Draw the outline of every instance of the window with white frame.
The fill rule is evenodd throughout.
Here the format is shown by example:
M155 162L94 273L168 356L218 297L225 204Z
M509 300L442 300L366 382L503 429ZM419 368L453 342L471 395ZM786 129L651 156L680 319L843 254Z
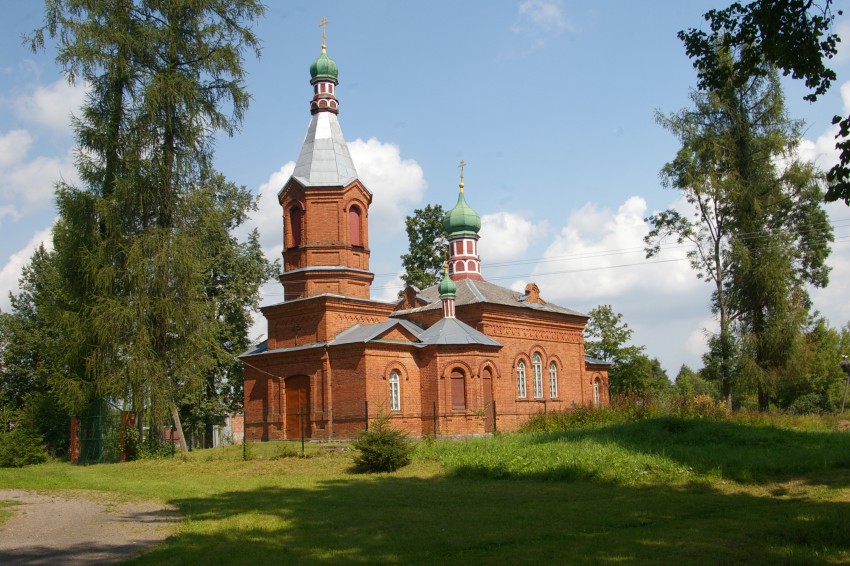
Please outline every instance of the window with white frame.
M392 370L389 377L390 399L390 409L393 411L400 411L400 376L397 370Z
M517 378L517 393L519 398L526 398L526 367L524 362L521 359L517 364L517 370L516 368Z
M600 382L599 378L595 378L593 384L593 396L594 406L600 406Z
M538 399L543 397L542 365L542 360L539 354L535 353L532 358L533 376L533 389L534 397Z
M551 362L549 366L549 378L550 398L554 399L558 397L557 369L555 362Z

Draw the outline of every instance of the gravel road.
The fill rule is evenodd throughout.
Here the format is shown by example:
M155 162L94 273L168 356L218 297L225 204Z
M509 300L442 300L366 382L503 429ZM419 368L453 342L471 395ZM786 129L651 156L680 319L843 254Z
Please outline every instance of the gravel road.
M11 501L18 504L5 508L12 511L13 517L0 527L0 564L44 565L51 564L75 565L112 564L133 558L161 541L174 532L179 519L176 509L151 501L124 501L108 494L75 491L69 492L43 493L0 489L0 501Z

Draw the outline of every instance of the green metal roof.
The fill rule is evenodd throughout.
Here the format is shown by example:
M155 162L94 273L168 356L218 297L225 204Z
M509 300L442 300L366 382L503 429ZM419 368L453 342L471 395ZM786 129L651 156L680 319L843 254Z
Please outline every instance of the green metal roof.
M481 222L480 217L466 202L463 191L461 190L455 207L446 213L443 219L443 225L445 230L449 236L464 234L477 234L481 227Z
M321 79L337 81L338 77L338 68L336 63L323 51L319 56L310 66L310 70L311 80L321 80Z
M447 267L444 272L443 277L439 284L438 289L439 294L441 297L446 296L456 296L457 287L455 283L451 280L448 273Z

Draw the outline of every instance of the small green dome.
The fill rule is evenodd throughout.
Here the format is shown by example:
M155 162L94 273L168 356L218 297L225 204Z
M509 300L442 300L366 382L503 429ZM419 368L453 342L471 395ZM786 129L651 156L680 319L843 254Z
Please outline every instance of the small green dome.
M443 277L439 284L438 291L440 296L455 296L457 289L456 284L450 279L447 267L444 271Z
M461 188L456 206L445 214L443 218L443 227L449 236L461 234L477 234L481 227L481 222L480 217L465 201L464 194Z
M338 69L337 65L326 53L324 49L320 55L310 66L310 70L311 80L323 79L337 81L338 77Z

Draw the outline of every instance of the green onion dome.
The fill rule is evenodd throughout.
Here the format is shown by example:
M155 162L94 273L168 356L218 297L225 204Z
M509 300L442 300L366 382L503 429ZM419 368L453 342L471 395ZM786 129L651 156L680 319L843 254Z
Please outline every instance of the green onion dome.
M318 58L310 65L310 70L311 80L331 80L336 82L338 78L338 68L336 62L331 59L326 53L324 46L323 47L322 52Z
M443 218L443 226L448 236L464 234L477 234L481 227L481 222L480 217L467 203L464 197L463 185L461 182L459 196L456 206L445 214Z
M456 284L450 279L447 266L445 266L443 277L438 286L438 291L440 296L455 296L457 289Z

